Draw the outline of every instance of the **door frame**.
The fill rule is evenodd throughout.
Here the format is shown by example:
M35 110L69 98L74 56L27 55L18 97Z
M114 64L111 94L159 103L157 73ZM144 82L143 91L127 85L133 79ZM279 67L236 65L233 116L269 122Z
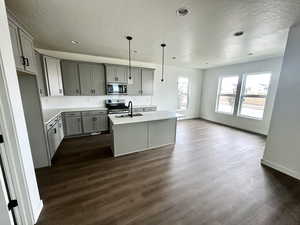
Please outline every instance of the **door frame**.
M0 49L0 119L1 131L4 139L4 143L3 143L5 151L3 151L2 158L5 169L6 174L10 191L11 197L18 200L18 207L15 208L16 219L19 225L31 225L35 223L34 215L30 203L30 199L29 192L24 171L23 163L21 159L21 149L18 142L18 138L16 132L16 128L13 121L13 114L11 110L11 103L8 96L8 90L6 81L2 55Z

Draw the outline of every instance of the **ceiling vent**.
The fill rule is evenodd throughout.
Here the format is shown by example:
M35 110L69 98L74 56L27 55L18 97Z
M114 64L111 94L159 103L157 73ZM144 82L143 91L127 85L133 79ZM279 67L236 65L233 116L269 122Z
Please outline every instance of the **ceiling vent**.
M190 10L184 7L180 8L176 11L176 12L178 16L187 16L185 15L189 14L190 11L188 11Z

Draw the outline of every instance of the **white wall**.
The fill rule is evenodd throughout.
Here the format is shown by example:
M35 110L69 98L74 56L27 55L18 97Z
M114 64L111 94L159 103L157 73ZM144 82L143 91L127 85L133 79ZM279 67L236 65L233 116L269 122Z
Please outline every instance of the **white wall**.
M42 98L42 108L60 108L83 107L95 107L104 105L104 100L108 98L121 98L127 100L127 101L132 100L134 105L156 105L159 110L163 110L176 111L177 107L177 80L179 76L183 76L188 77L190 82L189 105L188 110L184 113L186 118L194 118L199 117L200 109L201 84L202 80L202 70L182 68L171 66L167 66L165 70L165 82L160 82L161 74L161 67L158 65L140 62L133 62L133 66L138 66L151 68L155 68L154 81L154 96L122 96L118 97L106 96L92 96L88 97L86 96L72 97L68 96L60 97L46 97ZM126 64L125 60L92 56L88 55L46 50L39 49L38 51L43 54L64 59L95 62L102 63L108 62L118 64Z
M281 57L271 59L254 62L233 65L209 69L204 71L201 101L201 107L200 116L205 119L213 121L243 129L266 135L268 134L269 126L270 121L279 77L281 68L282 61L282 57ZM265 111L265 115L263 120L256 120L217 113L215 111L216 99L217 95L219 76L230 75L240 75L246 73L255 73L259 72L271 72L272 74L271 83L269 91L269 95L267 101Z
M25 120L19 88L15 64L12 49L4 0L0 0L0 52L2 56L4 73L2 79L0 79L0 95L1 99L0 104L1 109L0 111L4 120L1 125L6 139L6 143L11 155L10 159L13 173L21 175L18 178L14 177L13 178L17 192L21 210L26 210L29 221L23 221L24 224L33 224L33 221L37 219L42 207L33 164Z
M286 50L283 61L282 70L279 82L277 95L274 106L273 114L270 127L270 132L267 140L265 152L263 158L262 163L272 167L292 176L300 179L300 122L299 118L300 114L300 100L299 102L300 91L300 25L290 28L290 30Z

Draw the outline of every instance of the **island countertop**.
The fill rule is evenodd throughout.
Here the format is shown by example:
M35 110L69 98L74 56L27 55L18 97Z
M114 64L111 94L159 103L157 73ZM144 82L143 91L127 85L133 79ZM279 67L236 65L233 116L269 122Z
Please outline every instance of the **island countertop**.
M177 112L165 111L154 111L152 112L142 112L142 116L128 117L118 118L116 117L120 114L115 114L109 115L109 117L113 125L117 125L134 123L138 123L150 121L163 120L168 119L177 118L176 113Z

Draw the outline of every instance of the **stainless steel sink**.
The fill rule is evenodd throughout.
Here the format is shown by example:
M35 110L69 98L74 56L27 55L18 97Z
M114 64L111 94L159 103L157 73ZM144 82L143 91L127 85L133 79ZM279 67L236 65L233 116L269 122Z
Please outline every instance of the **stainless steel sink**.
M130 114L126 114L122 115L114 116L117 118L128 118L132 116ZM140 113L133 113L132 115L133 117L142 116L144 115Z

